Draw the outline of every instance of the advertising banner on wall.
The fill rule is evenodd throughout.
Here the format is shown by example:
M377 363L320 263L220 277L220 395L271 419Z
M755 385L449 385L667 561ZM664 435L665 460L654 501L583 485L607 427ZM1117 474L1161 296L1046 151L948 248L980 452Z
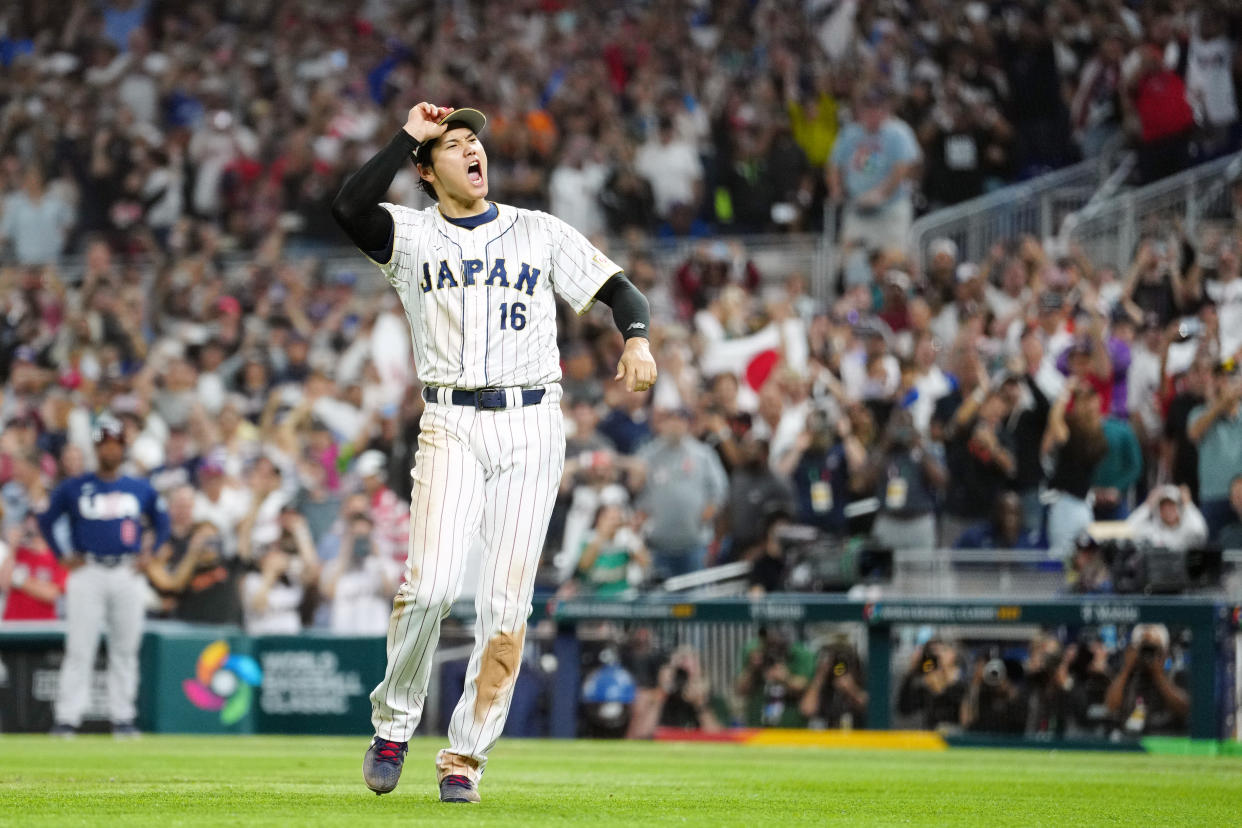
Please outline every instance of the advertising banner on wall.
M262 733L369 734L371 709L368 693L382 680L385 665L385 641L381 638L338 637L323 635L265 636L252 639L254 656L263 677L257 692L255 730Z

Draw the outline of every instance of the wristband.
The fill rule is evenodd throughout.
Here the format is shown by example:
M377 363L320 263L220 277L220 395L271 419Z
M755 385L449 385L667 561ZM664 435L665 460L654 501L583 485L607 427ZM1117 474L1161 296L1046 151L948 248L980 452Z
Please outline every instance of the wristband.
M15 567L11 577L11 587L20 589L29 579L30 571L25 565Z

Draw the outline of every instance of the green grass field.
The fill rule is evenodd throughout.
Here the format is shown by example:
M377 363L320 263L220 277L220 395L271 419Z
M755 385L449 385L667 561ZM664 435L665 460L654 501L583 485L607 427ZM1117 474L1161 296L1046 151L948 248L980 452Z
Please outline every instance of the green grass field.
M392 825L452 820L468 825L622 824L627 825L763 825L833 823L868 825L1237 825L1242 797L1242 759L1165 757L1136 754L957 749L945 752L791 749L736 745L502 740L492 758L477 806L443 805L436 800L432 760L440 740L413 741L402 782L393 794L377 798L361 784L360 764L366 738L148 736L137 742L116 742L107 736L61 741L42 736L0 736L0 825L350 825Z

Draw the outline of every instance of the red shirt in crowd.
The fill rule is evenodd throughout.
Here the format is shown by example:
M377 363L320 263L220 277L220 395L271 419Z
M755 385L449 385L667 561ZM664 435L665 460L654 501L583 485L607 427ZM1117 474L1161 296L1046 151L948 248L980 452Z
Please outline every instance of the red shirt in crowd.
M1175 71L1164 69L1147 75L1136 82L1135 105L1139 117L1143 141L1147 143L1186 132L1194 126L1193 110L1187 100L1185 84Z
M68 573L48 548L34 550L27 547L18 547L14 556L14 577L18 578L18 571L24 571L27 583L38 581L54 583L63 595ZM56 620L56 603L35 598L16 586L9 587L2 620L11 621Z

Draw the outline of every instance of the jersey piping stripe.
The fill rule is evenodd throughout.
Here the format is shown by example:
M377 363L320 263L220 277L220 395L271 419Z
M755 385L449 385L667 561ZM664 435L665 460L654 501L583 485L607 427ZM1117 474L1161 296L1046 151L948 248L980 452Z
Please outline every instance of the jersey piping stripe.
M459 373L457 379L459 384L465 371L465 363L464 354L465 350L467 322L466 317L466 292L463 288L461 292L461 315L460 319L461 335L461 351ZM456 247L458 253L459 271L465 258L462 246L445 232L442 228L437 226L437 230L446 241Z
M483 386L489 386L490 335L491 314L490 293L490 285L485 284L486 307L487 315L485 322L485 338ZM518 224L518 218L514 217L513 221L499 234L486 242L483 246L484 252L485 272L490 272L489 265L492 261L489 249L492 244L500 240Z

